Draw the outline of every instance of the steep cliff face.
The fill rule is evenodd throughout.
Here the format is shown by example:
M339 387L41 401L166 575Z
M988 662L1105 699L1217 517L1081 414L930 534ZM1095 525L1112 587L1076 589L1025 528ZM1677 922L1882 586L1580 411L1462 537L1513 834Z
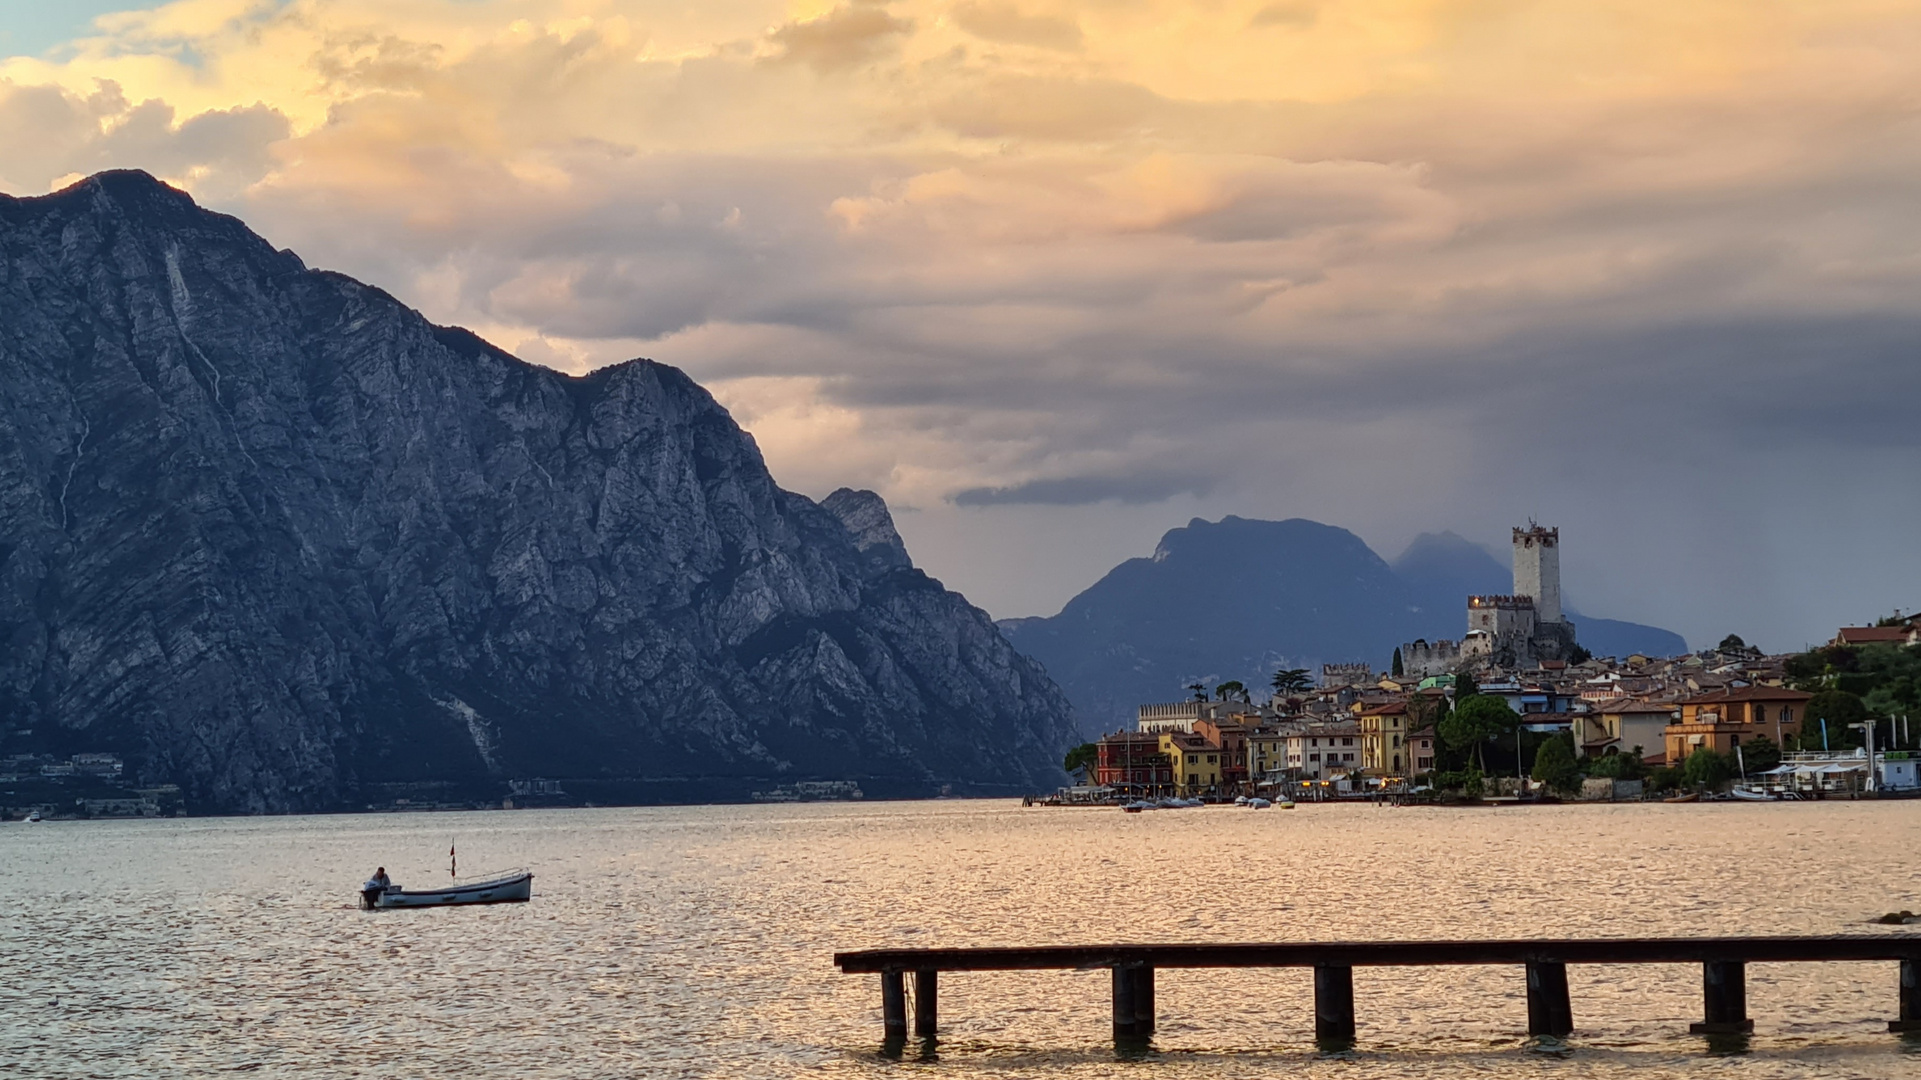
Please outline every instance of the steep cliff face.
M0 200L0 749L118 750L146 783L179 782L201 806L269 810L346 805L390 783L444 782L453 791L491 792L513 777L567 777L635 797L730 797L779 778L860 777L882 790L923 791L943 783L1010 790L1051 784L1073 728L1066 700L1038 666L1011 650L984 613L913 568L877 495L839 491L825 507L775 486L751 440L705 392L678 370L639 359L575 379L521 362L461 330L436 327L376 288L320 271L141 173L107 173L45 198Z

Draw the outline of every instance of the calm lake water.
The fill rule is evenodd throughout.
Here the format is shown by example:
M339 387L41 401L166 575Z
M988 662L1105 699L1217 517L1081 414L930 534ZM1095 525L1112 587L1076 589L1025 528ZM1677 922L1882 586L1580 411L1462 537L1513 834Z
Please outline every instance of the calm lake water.
M1895 1005L1894 964L1751 965L1749 996L1757 1031L1746 1054L1716 1055L1685 1029L1701 1010L1698 966L1570 967L1577 1033L1563 1054L1526 1048L1522 972L1505 968L1356 970L1357 1052L1326 1058L1312 1051L1311 974L1302 971L1160 972L1160 1029L1145 1059L1118 1061L1108 1037L1108 973L949 974L942 982L943 1033L930 1064L912 1043L902 1064L881 1059L878 977L838 975L830 954L859 947L1093 942L1921 932L1866 923L1888 909L1921 908L1921 802L1796 805L1638 805L1459 810L1318 806L1287 812L1220 808L1127 815L1111 810L1025 809L1000 801L0 824L0 1071L9 1077L197 1077L231 1071L294 1077L895 1077L904 1070L968 1077L1381 1077L1689 1075L1903 1077L1921 1076L1921 1045L1884 1032ZM529 905L365 913L354 907L356 885L381 863L404 885L445 879L448 842L457 840L465 871L532 865L536 897Z

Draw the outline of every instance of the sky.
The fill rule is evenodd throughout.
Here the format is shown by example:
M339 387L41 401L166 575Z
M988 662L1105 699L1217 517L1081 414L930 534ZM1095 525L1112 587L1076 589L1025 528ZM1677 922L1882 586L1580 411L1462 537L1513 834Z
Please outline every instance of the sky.
M144 167L317 265L351 274L535 362L575 373L640 355L687 369L750 429L782 485L818 497L844 485L880 491L921 565L998 616L1045 614L1191 517L1307 517L1352 529L1390 560L1419 532L1449 530L1504 550L1508 527L1533 519L1562 528L1564 590L1582 612L1665 625L1702 647L1733 631L1770 649L1796 648L1921 597L1921 0L949 0L192 0L127 9L0 2L0 192L40 195L105 167Z

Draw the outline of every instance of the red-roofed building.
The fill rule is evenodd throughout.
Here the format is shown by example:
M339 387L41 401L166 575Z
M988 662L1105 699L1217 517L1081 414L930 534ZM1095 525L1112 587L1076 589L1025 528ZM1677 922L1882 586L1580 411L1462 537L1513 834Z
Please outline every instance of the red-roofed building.
M1885 627L1842 627L1830 644L1844 646L1859 646L1873 644L1887 644L1899 646L1921 644L1921 627L1911 626L1889 626Z
M1129 795L1162 794L1171 790L1174 783L1173 771L1167 756L1161 752L1159 734L1150 732L1123 732L1103 736L1096 744L1095 784L1112 787Z

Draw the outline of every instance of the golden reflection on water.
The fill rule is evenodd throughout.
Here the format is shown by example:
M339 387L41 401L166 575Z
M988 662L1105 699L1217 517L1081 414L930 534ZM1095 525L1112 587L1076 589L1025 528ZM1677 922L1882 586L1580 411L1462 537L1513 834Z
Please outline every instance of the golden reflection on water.
M1597 1077L1738 1070L1742 1076L1921 1076L1921 1044L1885 1034L1896 1001L1893 964L1751 965L1748 977L1756 1035L1741 1052L1719 1056L1686 1029L1701 1009L1698 967L1570 967L1576 1034L1564 1047L1527 1045L1522 971L1499 968L1358 969L1359 1046L1349 1055L1313 1052L1311 975L1304 971L1161 971L1157 981L1159 1029L1146 1052L1118 1055L1108 1036L1108 972L951 973L941 979L941 1039L907 1044L898 1063L881 1056L878 977L838 975L830 954L860 947L1106 942L1921 932L1867 924L1874 914L1921 906L1921 802L1666 806L1661 804L1456 810L1311 805L1291 812L1224 807L1127 815L1111 810L1023 809L1005 801L588 810L0 825L0 1058L8 1077L199 1076L235 1069L273 1077L880 1077L929 1068L967 1077L1454 1077L1465 1073ZM380 863L403 885L444 879L450 840L473 872L523 863L536 869L535 899L527 905L361 913L353 890Z

